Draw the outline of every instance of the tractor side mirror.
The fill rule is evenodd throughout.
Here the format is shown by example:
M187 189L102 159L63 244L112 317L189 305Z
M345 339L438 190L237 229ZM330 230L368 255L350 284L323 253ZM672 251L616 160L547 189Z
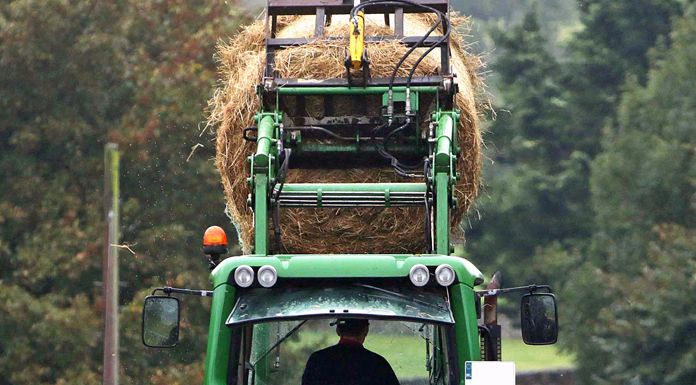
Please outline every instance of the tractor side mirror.
M554 294L548 293L531 293L523 296L521 302L521 327L523 340L525 344L532 345L549 345L557 342L558 332L558 323L556 303Z
M177 345L179 337L179 330L180 312L179 301L177 298L168 296L149 296L145 298L142 317L142 338L144 345L149 347L164 348L173 347Z

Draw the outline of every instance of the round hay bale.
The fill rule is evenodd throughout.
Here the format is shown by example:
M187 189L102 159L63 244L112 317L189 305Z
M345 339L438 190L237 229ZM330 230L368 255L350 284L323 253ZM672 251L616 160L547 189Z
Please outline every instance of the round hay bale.
M253 115L260 110L261 103L255 92L255 87L261 80L265 63L264 22L260 21L243 28L234 39L218 45L217 59L219 63L221 82L209 103L208 125L216 128L217 138L216 164L221 176L227 203L227 211L236 229L243 252L250 253L253 245L253 212L247 205L247 197L250 191L246 181L249 173L246 158L255 151L255 146L243 140L242 129L253 125ZM420 208L374 208L300 209L281 209L281 251L288 253L424 253L424 210ZM451 38L451 65L459 87L455 103L462 113L457 133L462 152L457 163L458 180L454 192L459 204L450 217L453 228L457 226L477 195L480 182L482 138L479 130L476 95L481 86L477 73L480 62L478 58L467 53L460 34L453 31ZM290 48L277 52L275 65L280 76L290 78L323 79L345 77L344 57L347 44L347 22L334 16L333 24L325 29L325 36L343 36L344 40L322 40L303 46ZM394 182L413 181L396 176L391 169L377 168L350 169L290 169L287 183L308 182ZM368 43L366 48L371 60L371 75L377 77L390 76L396 62L408 48L396 41ZM292 17L280 19L278 37L311 36L314 30L314 17ZM423 35L434 21L434 16L406 15L405 29L409 35ZM417 68L416 75L437 74L440 54L435 49ZM366 35L384 35L394 33L373 18L366 18ZM406 76L420 55L417 49L402 66L397 76ZM452 25L462 25L464 18L452 18Z

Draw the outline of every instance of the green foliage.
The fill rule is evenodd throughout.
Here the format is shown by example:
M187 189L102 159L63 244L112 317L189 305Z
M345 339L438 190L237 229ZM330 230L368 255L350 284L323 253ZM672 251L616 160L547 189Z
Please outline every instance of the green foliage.
M676 225L663 225L656 228L646 249L647 257L640 262L640 271L635 274L604 274L600 276L606 284L604 290L612 292L613 300L598 312L597 319L604 327L596 332L594 338L600 351L617 358L593 375L603 377L607 383L626 383L632 381L642 384L684 385L693 383L696 378L696 366L693 361L696 356L696 343L693 339L693 332L696 327L696 315L691 311L696 305L696 298L693 294L696 289L696 231Z
M621 87L628 73L643 79L647 70L647 53L659 36L668 34L671 18L679 9L678 3L671 1L644 1L638 6L632 1L583 1L580 6L583 29L571 39L565 58L559 62L550 50L547 35L534 15L536 11L548 12L548 5L542 2L524 18L519 26L503 29L494 29L492 35L497 51L496 59L492 67L501 101L497 116L486 139L491 149L489 155L495 163L486 168L489 197L482 198L480 209L484 219L469 234L471 256L495 260L495 264L513 266L502 268L512 274L514 283L521 283L531 278L523 262L535 254L546 254L543 249L550 242L559 242L571 248L578 248L591 233L592 219L589 186L588 162L601 150L600 142L602 127L612 120Z
M578 239L588 235L591 222L586 198L587 194L586 181L589 175L588 160L584 154L574 150L575 143L569 139L566 131L568 113L560 84L563 68L546 49L546 40L542 34L535 13L526 15L523 23L507 31L494 30L492 35L502 53L492 67L497 74L502 104L486 138L492 145L489 155L493 161L486 169L487 195L480 200L479 208L484 218L468 233L470 254L475 261L480 262L490 271L502 269L506 285L525 284L547 278L546 274L530 269L530 261L540 249L560 240L568 247L573 247Z
M580 3L582 30L570 40L565 57L557 61L547 47L547 38L530 13L518 27L492 33L498 50L502 50L493 65L502 102L487 138L492 165L486 169L487 195L478 203L482 218L468 234L468 254L491 271L502 266L507 285L546 281L560 291L561 345L576 354L580 384L694 384L694 345L686 335L694 330L693 318L682 313L693 306L694 264L696 253L693 241L695 220L693 198L696 193L694 118L696 113L696 79L691 68L696 59L696 36L693 4L682 18L682 1L592 1Z
M591 80L598 87L604 89L615 89L622 85L626 74L633 74L644 78L650 64L646 55L650 47L653 47L660 37L666 38L670 31L672 17L681 13L681 2L677 0L637 0L626 1L604 0L584 0L579 2L581 21L585 28L574 39L571 49L581 57L582 64L578 69L584 70L582 75L594 75Z
M694 330L694 319L687 310L694 305L693 287L696 283L696 236L696 216L693 198L696 191L696 160L694 152L696 141L692 124L696 110L696 78L690 68L696 57L696 9L691 8L683 18L679 19L671 36L673 43L651 70L645 88L634 84L628 87L620 107L618 128L604 133L604 150L592 164L592 200L596 215L591 266L586 273L593 275L594 285L580 286L572 283L567 292L595 293L594 313L578 312L570 323L575 335L570 345L578 351L581 378L587 383L690 384L696 380L696 369L692 362L696 345L687 335ZM587 298L571 297L571 306L586 308ZM596 344L588 345L585 341L591 338Z
M553 167L557 159L567 156L567 151L562 140L559 124L563 118L563 105L558 84L560 69L559 65L546 49L546 40L542 34L536 15L532 13L527 15L522 24L509 30L493 29L492 34L497 46L503 53L492 66L492 70L498 75L497 79L504 105L491 129L490 138L497 146L508 150L497 155L498 160L510 163L523 162L538 167Z
M583 28L569 43L564 85L567 90L567 101L572 114L568 125L572 128L572 139L577 143L576 148L592 156L596 155L600 149L598 140L605 125L611 125L620 99L621 88L629 76L633 76L643 83L646 77L649 64L648 51L660 41L665 45L669 44L668 35L671 29L671 19L682 12L680 0L584 0L579 3L581 13L580 18Z
M165 353L145 350L140 341L140 305L148 287L165 284L206 288L206 265L200 256L200 237L206 225L227 223L218 178L211 161L213 144L209 135L199 136L207 99L215 81L214 45L218 39L233 32L242 18L234 12L234 5L219 1L203 4L180 0L151 2L129 1L50 1L16 0L0 4L0 178L3 189L0 204L0 384L98 383L101 378L101 303L99 286L103 248L103 148L105 141L116 141L122 150L122 242L130 245L136 255L121 250L122 310L122 383L165 383L190 382L201 376L208 313L196 299L186 301L184 347ZM204 146L188 159L192 146L200 142ZM157 370L158 365L167 365L166 373Z
M531 7L535 7L545 22L553 22L564 19L566 13L573 13L575 5L570 2L565 2L554 0L492 0L484 2L468 2L461 0L453 0L452 3L455 8L468 15L481 19L504 19L512 22L521 20Z
M576 5L571 1L545 0L499 0L477 1L454 0L450 2L453 8L465 15L470 16L474 19L473 27L471 32L473 49L486 55L491 59L497 59L497 45L488 33L490 28L508 29L522 22L528 13L533 12L539 15L540 29L549 42L546 49L553 49L556 43L566 39L569 32L578 28L578 13ZM560 53L560 50L555 50L554 54ZM496 73L490 74L495 77Z
M0 118L0 177L4 191L0 197L0 291L3 297L0 302L3 338L0 342L0 384L35 384L93 382L101 377L93 357L100 357L99 330L100 321L93 284L101 278L99 270L101 257L100 236L102 148L103 136L107 128L117 122L119 114L124 112L123 98L129 91L125 88L113 88L125 75L119 63L121 41L113 36L114 26L106 22L111 14L121 10L117 5L80 3L70 5L58 1L17 1L0 6Z

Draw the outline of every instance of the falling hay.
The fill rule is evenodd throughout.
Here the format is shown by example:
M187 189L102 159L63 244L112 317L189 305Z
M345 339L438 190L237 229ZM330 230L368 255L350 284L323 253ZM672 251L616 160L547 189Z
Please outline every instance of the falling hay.
M260 110L260 101L255 92L255 86L260 83L265 63L264 22L257 22L243 28L234 40L219 45L217 54L222 82L209 103L208 125L217 129L217 149L216 164L221 175L229 214L236 228L243 252L249 253L253 244L253 213L247 205L247 197L250 191L246 181L249 172L245 158L255 151L254 145L243 140L242 129L253 125L253 116ZM282 252L291 253L419 253L424 251L424 208L366 208L281 209ZM453 32L451 38L451 72L456 73L459 90L455 100L457 108L461 110L461 119L457 129L458 140L462 149L457 166L458 178L454 194L459 204L451 216L453 226L458 224L476 197L480 181L481 136L478 125L476 94L481 86L477 73L480 63L477 57L468 54L460 35ZM345 78L344 58L347 41L347 24L336 20L325 32L325 36L343 36L344 39L320 40L304 46L288 48L276 53L275 65L280 77L311 79ZM395 175L391 169L362 168L342 170L326 169L290 169L286 182L397 182L410 181ZM366 48L370 56L372 77L390 76L396 62L408 48L396 41L384 41L377 43L368 43ZM279 37L308 37L314 30L314 20L310 17L292 17L279 19ZM431 17L407 15L404 29L412 35L423 35L435 19ZM433 52L416 69L417 76L437 74L440 54ZM366 30L367 36L394 34L389 28L368 19ZM396 76L406 76L420 55L417 50L402 66ZM464 18L451 19L453 26L462 25Z

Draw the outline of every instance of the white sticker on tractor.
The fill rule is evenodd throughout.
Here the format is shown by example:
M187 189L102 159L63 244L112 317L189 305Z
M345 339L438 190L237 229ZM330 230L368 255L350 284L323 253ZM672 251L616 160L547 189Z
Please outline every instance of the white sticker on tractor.
M515 366L514 362L480 361L467 361L465 364L464 376L465 380L465 385L515 385Z

